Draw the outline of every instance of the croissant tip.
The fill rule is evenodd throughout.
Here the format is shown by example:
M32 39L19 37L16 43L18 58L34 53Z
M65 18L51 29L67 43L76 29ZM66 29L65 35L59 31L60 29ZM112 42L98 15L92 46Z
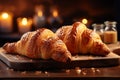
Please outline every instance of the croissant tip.
M70 63L71 62L71 58L69 56L66 60L65 58L63 61L60 62L66 63Z
M66 62L71 62L71 58L68 58Z
M6 43L1 47L3 48L8 47L6 46L10 43Z

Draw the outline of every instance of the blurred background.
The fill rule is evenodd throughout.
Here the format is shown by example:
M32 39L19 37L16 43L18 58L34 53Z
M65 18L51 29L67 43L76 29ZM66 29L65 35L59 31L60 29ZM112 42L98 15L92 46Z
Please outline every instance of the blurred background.
M120 31L120 0L0 0L0 15L2 15L3 12L6 13L10 14L12 18L12 21L10 20L6 20L4 23L4 19L3 21L1 16L0 18L0 46L1 46L6 42L11 42L19 40L19 39L23 33L43 27L49 28L50 29L54 31L60 27L64 25L70 25L76 21L84 21L87 26L87 27L92 29L92 26L90 26L94 23L103 23L106 21L115 21L117 22L118 38L119 41L120 37L119 38ZM26 19L29 24L27 27L25 21L26 21ZM25 23L20 22L23 18L24 22ZM13 22L11 23L8 26L9 21ZM21 27L24 26L27 28L25 28ZM30 26L30 30L28 27L28 26ZM7 26L5 29L4 26ZM7 27L9 27L8 31L7 28ZM86 22L87 19L87 24ZM8 21L8 23L6 22ZM11 27L13 28L10 28ZM20 28L22 29L19 29Z

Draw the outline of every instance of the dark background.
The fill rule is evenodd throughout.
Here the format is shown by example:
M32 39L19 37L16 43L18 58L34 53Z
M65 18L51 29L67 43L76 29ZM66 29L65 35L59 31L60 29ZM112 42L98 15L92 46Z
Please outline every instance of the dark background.
M0 11L9 11L13 12L14 16L17 17L25 16L27 17L31 17L33 16L35 11L34 10L36 5L43 5L44 7L44 13L46 17L47 15L47 18L50 14L50 8L54 6L56 6L58 8L60 16L64 19L64 23L66 23L71 24L71 23L74 19L78 19L84 17L89 18L87 19L92 19L94 23L95 22L102 22L106 20L116 20L116 17L119 10L117 10L119 6L119 2L120 2L119 0L63 0L65 1L59 0L0 0Z
M90 28L93 28L90 26L94 23L103 23L108 20L111 21L117 21L118 39L119 40L120 40L120 36L119 38L120 32L120 0L0 0L0 12L3 11L11 11L14 15L14 31L18 31L17 30L16 26L17 28L16 19L19 17L30 17L32 18L35 14L35 6L39 5L43 5L44 7L44 14L46 18L50 18L48 17L52 15L51 14L50 9L53 7L57 7L58 11L59 11L59 15L62 20L62 23L58 23L57 28L58 28L63 25L70 25L74 22L76 21L80 21L83 18L87 18L88 20L88 25L86 25ZM47 26L46 24L45 27L50 28L51 25L46 22Z

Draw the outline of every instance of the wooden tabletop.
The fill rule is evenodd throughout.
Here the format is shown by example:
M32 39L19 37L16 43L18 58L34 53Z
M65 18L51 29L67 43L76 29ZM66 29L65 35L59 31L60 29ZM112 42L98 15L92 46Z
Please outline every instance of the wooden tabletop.
M34 78L39 79L37 78L44 79L66 79L64 80L69 79L98 79L96 80L110 78L116 79L119 79L120 77L120 65L116 66L105 67L101 68L81 68L77 67L74 69L65 69L57 70L41 71L15 71L12 69L11 69L4 64L4 63L0 61L0 78L4 78L4 79L8 78L12 79L10 78L14 79L13 78L17 79L15 78L19 79L23 78L32 79L36 79Z

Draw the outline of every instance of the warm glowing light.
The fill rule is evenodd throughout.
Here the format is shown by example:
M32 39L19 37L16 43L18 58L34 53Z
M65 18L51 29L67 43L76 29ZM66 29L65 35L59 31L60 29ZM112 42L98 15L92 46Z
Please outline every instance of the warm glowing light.
M22 20L22 24L25 25L27 25L27 18L23 18Z
M42 11L38 11L37 15L41 17L42 15L43 17L43 12Z
M18 25L18 29L20 33L24 33L30 31L31 29L32 23L32 19L30 18L23 17L25 18L18 18L17 21Z
M53 16L56 17L58 16L58 11L56 10L53 11Z
M1 13L3 14L1 15L3 19L7 19L9 15L7 14L9 13L3 12L5 13Z
M89 23L88 22L88 20L84 18L83 20L82 18L82 23L85 24Z
M13 17L12 13L8 12L1 12L0 15L0 31L3 32L8 33L12 32L13 27L12 20L13 22Z

